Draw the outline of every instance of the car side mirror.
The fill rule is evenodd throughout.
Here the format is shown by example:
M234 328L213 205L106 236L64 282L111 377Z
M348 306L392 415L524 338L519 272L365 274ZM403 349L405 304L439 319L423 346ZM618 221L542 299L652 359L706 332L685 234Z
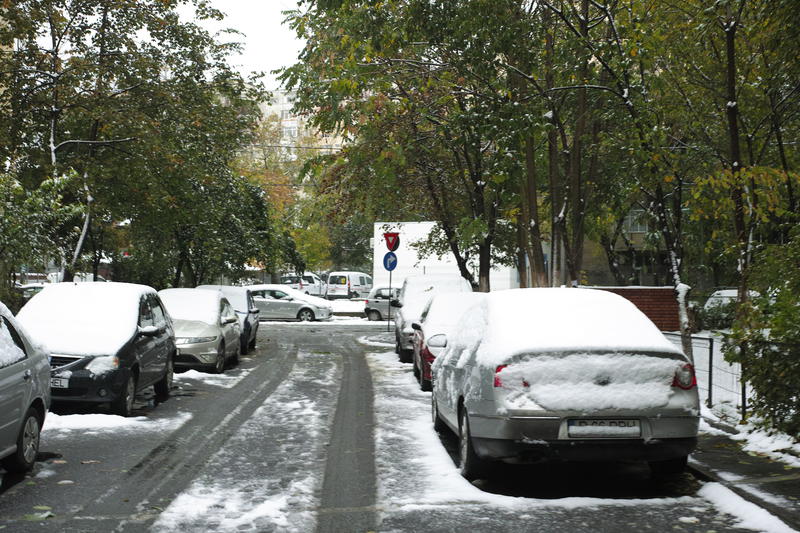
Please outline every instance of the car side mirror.
M399 300L400 299L392 299L390 302L390 306L392 307L401 308L402 306L402 305Z
M421 325L419 323L415 322L414 321L411 325L412 329L418 331L422 330L421 329Z
M140 335L151 337L157 335L161 329L156 326L152 325L150 326L138 327L138 331Z
M254 307L249 309L249 312L252 313L258 314L261 311L258 308Z
M223 317L222 322L222 324L229 324L237 322L239 320L234 316L230 316L226 317Z
M429 347L439 348L443 348L447 346L447 338L445 334L438 334L429 338L426 342Z

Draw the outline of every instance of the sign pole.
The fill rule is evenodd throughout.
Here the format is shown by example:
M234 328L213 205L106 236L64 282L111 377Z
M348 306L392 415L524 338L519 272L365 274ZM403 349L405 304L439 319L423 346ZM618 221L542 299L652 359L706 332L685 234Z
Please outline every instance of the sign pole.
M392 307L391 302L393 298L392 287L392 272L390 269L389 274L389 302L387 320L387 332L390 331Z

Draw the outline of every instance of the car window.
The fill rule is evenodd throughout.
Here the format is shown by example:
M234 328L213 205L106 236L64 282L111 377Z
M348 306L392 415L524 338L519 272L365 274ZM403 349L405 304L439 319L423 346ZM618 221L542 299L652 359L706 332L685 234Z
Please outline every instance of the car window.
M222 318L236 317L235 312L229 302L223 299L222 303L222 307L221 314Z
M347 277L342 275L337 275L333 276L329 276L329 284L343 285L347 284Z
M0 322L0 368L6 367L23 360L27 357L24 345L18 333L11 323L3 316Z
M373 282L371 277L367 276L366 277L366 281L368 285L372 285Z
M153 322L155 326L160 328L166 326L166 314L161 305L155 296L151 296L149 299L153 317Z
M366 285L366 280L364 276L359 276L359 283L362 285Z
M139 321L138 323L140 327L144 327L151 326L155 325L152 310L146 298L142 297L140 301Z
M277 290L273 290L271 291L270 292L272 297L276 299L284 299L288 298L289 295L287 293Z
M303 279L306 283L313 284L315 283L314 279L310 276L303 276Z

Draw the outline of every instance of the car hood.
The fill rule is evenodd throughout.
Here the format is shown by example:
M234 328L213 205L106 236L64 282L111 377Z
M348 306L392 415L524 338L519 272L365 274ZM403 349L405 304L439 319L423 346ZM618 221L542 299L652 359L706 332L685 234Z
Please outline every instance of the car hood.
M215 336L219 335L219 327L201 321L179 320L174 320L173 324L176 337L194 337Z

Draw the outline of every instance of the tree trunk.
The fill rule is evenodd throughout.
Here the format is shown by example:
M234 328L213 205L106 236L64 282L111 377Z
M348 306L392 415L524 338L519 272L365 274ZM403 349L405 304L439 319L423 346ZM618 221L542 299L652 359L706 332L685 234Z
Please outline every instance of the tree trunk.
M538 188L535 158L535 148L532 136L527 136L525 140L526 166L526 186L523 204L526 208L522 211L526 213L525 221L527 225L526 231L529 235L529 241L525 244L532 277L531 286L538 287L544 287L548 285L542 241L540 220L538 206Z

